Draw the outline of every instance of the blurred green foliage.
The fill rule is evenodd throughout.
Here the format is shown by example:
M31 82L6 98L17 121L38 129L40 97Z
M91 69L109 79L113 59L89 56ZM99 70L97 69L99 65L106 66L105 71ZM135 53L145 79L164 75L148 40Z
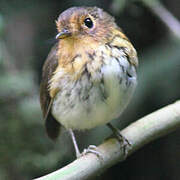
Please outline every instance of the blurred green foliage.
M140 1L127 1L123 0L105 1L100 0L86 1L81 0L77 1L69 0L64 2L43 0L37 1L10 1L0 0L0 90L0 179L5 180L20 180L31 179L48 173L67 164L75 158L70 138L65 131L62 131L62 135L59 140L55 143L49 140L44 129L39 102L39 85L42 65L53 43L49 43L54 37L56 33L54 20L58 17L59 13L71 6L85 5L98 6L115 15L116 20L131 40L137 49L140 63L139 68L139 84L135 95L128 108L119 120L114 122L121 128L144 115L149 113L180 98L179 88L180 90L180 43L178 39L174 39L169 33L166 28L154 14ZM178 132L173 136L162 140L156 143L149 145L138 154L138 153L121 165L111 168L105 175L98 178L103 180L120 179L144 179L148 180L171 179L180 179L180 176L177 167L180 167L180 155L177 149L180 145L176 138L180 137ZM100 127L88 132L77 132L78 140L82 149L89 144L100 144L110 133L106 127ZM164 5L170 8L173 13L179 18L180 13L177 9L178 0L174 1L163 0ZM166 152L171 155L168 160ZM118 174L121 168L121 175ZM171 145L175 148L169 148Z

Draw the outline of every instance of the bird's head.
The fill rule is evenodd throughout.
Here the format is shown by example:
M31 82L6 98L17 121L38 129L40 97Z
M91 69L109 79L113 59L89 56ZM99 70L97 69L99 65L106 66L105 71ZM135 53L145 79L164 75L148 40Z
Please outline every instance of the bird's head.
M102 9L95 7L74 7L68 9L62 13L60 15L57 21L56 22L58 33L56 37L58 39L63 39L67 38L76 39L81 39L88 38L86 39L92 38L100 42L105 40L112 36L114 28L115 29L117 29L117 26L114 21L114 18L107 13L102 10Z

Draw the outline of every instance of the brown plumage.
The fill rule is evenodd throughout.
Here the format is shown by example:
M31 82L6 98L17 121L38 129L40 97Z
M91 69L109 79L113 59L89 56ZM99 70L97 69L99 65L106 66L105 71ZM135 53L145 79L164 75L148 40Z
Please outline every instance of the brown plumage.
M49 82L52 77L53 73L56 69L58 64L57 50L58 50L57 44L55 44L53 48L51 50L49 54L43 67L42 80L40 86L40 100L41 108L43 113L43 117L45 121L46 130L49 137L53 139L56 139L58 136L60 128L60 123L57 122L54 118L51 113L51 108L53 99L50 97L49 90Z
M47 132L52 139L55 139L58 135L61 125L70 131L72 136L74 136L72 130L79 130L90 129L100 125L107 124L111 120L120 116L122 112L127 105L136 85L136 69L138 65L137 53L130 41L122 31L116 24L113 17L99 8L95 7L74 7L62 12L56 22L58 33L57 38L58 42L52 49L48 56L43 68L42 80L40 88L40 101ZM79 156L77 145L73 137L73 141L76 148L76 155Z

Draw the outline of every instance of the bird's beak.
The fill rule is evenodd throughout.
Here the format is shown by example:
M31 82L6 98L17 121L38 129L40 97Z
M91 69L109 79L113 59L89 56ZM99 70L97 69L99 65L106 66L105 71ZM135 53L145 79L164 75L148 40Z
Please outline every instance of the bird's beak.
M56 35L56 39L62 39L70 36L72 34L66 29L64 29Z

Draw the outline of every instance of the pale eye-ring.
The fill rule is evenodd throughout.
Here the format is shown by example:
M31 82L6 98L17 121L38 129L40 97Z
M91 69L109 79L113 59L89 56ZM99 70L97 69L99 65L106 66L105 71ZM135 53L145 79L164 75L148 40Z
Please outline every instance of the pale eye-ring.
M84 21L85 26L89 27L87 28L92 28L93 26L93 22L90 18L86 18Z

